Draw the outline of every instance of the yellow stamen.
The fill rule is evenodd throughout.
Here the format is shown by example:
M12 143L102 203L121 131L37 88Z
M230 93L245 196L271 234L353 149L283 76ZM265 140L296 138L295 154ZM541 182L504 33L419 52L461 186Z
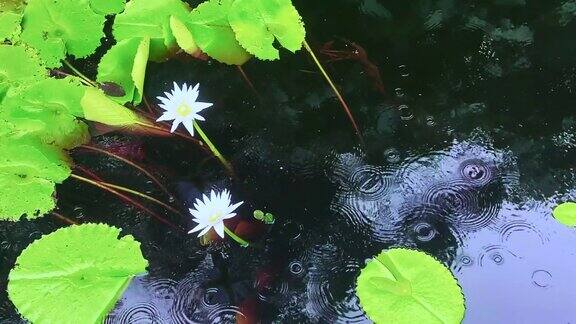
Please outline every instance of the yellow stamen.
M182 102L178 107L176 110L176 113L181 117L186 117L192 113L192 109L189 105L184 102Z
M223 212L219 211L211 215L208 219L209 222L215 222L220 219L221 215L222 217L222 213Z

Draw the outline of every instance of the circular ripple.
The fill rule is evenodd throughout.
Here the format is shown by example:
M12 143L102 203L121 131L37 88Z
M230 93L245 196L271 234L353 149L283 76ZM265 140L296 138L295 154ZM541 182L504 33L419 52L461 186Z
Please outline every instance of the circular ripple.
M162 323L159 312L155 305L150 303L139 303L127 308L123 309L120 313L112 316L105 322L111 324L130 324L143 323L158 324Z
M461 175L464 180L475 186L485 186L489 184L497 179L497 173L495 168L489 165L483 161L479 159L471 159L464 161L460 164L459 169Z
M356 277L360 268L359 262L345 254L334 245L329 244L315 246L304 254L301 262L305 267L305 289L297 300L301 300L308 319L312 318L318 323L361 323L367 321L354 291Z
M373 200L378 200L383 198L386 194L391 184L391 179L390 174L387 173L378 168L370 166L364 166L357 169L352 173L351 179L353 191L357 191L364 199Z
M423 196L424 202L441 210L443 215L456 231L471 231L481 229L494 222L499 212L501 206L501 202L497 194L492 190L481 190L461 181L451 181L453 182L444 183L433 186L428 189Z
M533 272L532 277L532 281L534 285L541 288L545 288L550 286L552 281L552 274L549 272L545 270L537 270Z
M230 305L230 299L227 293L216 287L205 287L205 283L211 278L208 269L199 268L198 271L192 274L178 283L175 294L174 302L170 311L170 315L173 323L231 323L235 321L236 315L240 313L237 307Z

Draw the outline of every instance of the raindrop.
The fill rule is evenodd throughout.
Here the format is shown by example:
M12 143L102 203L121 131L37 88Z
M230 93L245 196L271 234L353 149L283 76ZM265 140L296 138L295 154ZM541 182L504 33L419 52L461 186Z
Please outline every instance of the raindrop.
M491 258L495 264L499 265L503 264L504 260L502 256L498 253L495 253L491 255Z
M435 120L433 116L427 116L426 119L426 125L430 127L434 127L436 124Z
M462 256L460 259L460 263L465 266L469 266L473 265L473 260L468 256Z
M533 284L539 287L544 288L548 287L551 283L552 277L551 273L545 270L537 270L533 272L532 277Z
M10 243L7 241L2 241L0 244L0 249L4 250L8 250L10 247Z
M395 88L395 94L397 98L403 98L405 96L404 89L400 88Z
M304 272L304 268L302 264L301 263L297 261L294 261L289 264L289 270L292 274L296 276L300 276Z
M410 75L409 73L406 65L402 64L403 65L399 65L398 68L399 72L402 77L408 77Z
M414 118L414 116L409 106L403 104L398 107L399 113L400 111L400 116L401 120L406 121L408 121Z
M428 242L430 241L436 236L437 232L431 224L425 222L421 222L414 225L413 229L417 239L422 242Z
M398 150L394 148L390 148L386 150L385 150L383 154L385 159L390 163L398 163L400 160L400 154Z

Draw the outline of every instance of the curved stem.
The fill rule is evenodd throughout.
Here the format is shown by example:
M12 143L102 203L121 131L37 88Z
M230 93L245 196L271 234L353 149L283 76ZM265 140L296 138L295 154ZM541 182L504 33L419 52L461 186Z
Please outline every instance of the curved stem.
M98 87L98 86L95 82L91 80L86 76L78 70L70 63L66 60L62 60L65 65L71 70L82 80L86 83L86 85L92 86L94 87Z
M51 214L55 217L71 225L77 225L78 223L58 213L54 211L52 211Z
M178 210L157 199L145 194L128 188L102 181L99 181L99 183L105 186L122 191L135 195L148 200L157 204L181 216L184 216Z
M249 245L249 243L238 236L232 231L225 226L224 225L224 230L226 234L227 234L235 241L243 247L248 247Z
M198 133L202 139L206 144L212 152L229 172L229 173L233 175L234 171L231 165L223 156L214 145L196 122L193 122L194 128Z
M361 143L363 143L363 139L356 122L349 107L342 96L337 88L327 73L318 59L309 45L305 40L303 45L310 55L324 77L329 84L335 94L343 107Z
M183 230L167 220L152 211L141 204L135 201L129 197L113 189L106 186L98 181L95 181L75 174L71 174L71 178L90 184L106 191L115 195L146 212L161 222L171 227L176 230L183 231Z
M81 145L80 147L84 149L90 150L104 154L114 158L123 162L137 169L143 173L151 179L168 197L172 196L165 186L163 186L161 182L149 172L145 169L137 164L123 157L108 151L95 147L87 145Z

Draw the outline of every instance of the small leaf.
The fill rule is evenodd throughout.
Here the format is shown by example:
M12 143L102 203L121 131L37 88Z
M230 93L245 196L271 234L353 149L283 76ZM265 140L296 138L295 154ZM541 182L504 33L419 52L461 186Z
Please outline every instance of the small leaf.
M565 202L555 207L553 211L553 216L561 223L567 226L573 227L576 226L576 202Z
M140 250L140 244L130 235L119 238L120 229L101 224L83 224L60 229L35 241L26 248L16 260L16 264L9 274L7 291L10 299L23 317L34 323L101 323L123 293L134 276L144 273L148 264Z
M425 253L413 250L397 248L384 251L368 263L362 270L357 280L357 293L361 305L371 320L377 323L394 323L398 324L425 323L453 324L460 323L464 316L464 300L461 289L449 269L429 255Z
M293 52L299 50L302 46L305 36L305 31L302 19L290 0L235 0L232 5L228 18L230 24L236 35L238 42L250 53L263 60L272 60L279 59L279 52L273 45L275 38L285 48Z
M125 6L125 0L90 0L90 6L94 12L103 15L108 15L117 14L123 11Z
M113 82L104 82L99 84L99 88L108 96L117 97L122 97L126 94L123 88L119 85Z
M104 94L102 91L94 88L88 88L85 93L81 101L81 105L84 111L84 117L88 120L112 126L123 126L134 125L140 122L140 118L131 110L115 102Z
M155 61L161 61L173 50L177 47L176 41L170 30L170 17L174 16L181 20L185 20L189 10L187 5L179 0L164 0L160 1L140 0L131 0L126 5L124 12L116 16L113 27L113 34L117 41L121 41L133 38L150 38L150 60Z
M188 29L185 24L176 17L172 16L170 19L170 26L173 34L180 48L181 48L187 53L193 55L198 51L198 47L195 42L192 35Z
M87 0L29 0L24 12L23 25L21 38L23 42L37 49L46 66L50 68L61 66L61 60L65 58L67 53L78 58L82 58L94 53L99 46L104 35L103 29L105 17L92 11Z
M131 38L119 42L110 49L102 58L98 66L97 82L104 83L110 82L117 84L124 90L124 95L114 99L120 103L133 102L138 105L142 98L142 94L148 57L149 42L148 38Z
M231 65L242 65L252 57L239 43L228 21L228 17L232 4L233 0L211 0L201 4L190 13L189 18L185 22L193 36L194 40L202 50L206 54L220 62Z
M263 220L264 218L264 212L260 210L255 210L253 213L254 218L258 220Z
M270 225L275 223L275 219L274 215L270 213L266 213L264 216L263 221L266 223L264 224Z

